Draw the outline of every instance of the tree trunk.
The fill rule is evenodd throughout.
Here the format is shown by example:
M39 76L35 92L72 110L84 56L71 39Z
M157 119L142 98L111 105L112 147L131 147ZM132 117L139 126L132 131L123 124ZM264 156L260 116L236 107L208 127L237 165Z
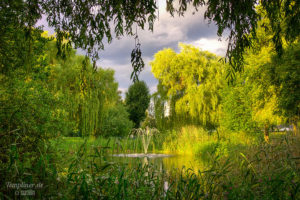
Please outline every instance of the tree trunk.
M292 125L293 127L293 131L296 136L298 133L297 121L293 121Z
M269 142L269 127L267 123L265 123L264 128L264 138L266 142Z

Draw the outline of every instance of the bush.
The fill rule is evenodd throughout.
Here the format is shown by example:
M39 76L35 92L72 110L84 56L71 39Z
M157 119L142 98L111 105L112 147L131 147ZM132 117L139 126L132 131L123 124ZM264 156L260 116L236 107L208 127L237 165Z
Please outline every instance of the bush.
M47 89L43 87L42 82L38 80L33 81L28 78L30 80L24 80L24 77L18 77L16 73L17 78L11 79L5 78L1 78L0 82L3 83L0 87L1 94L0 101L0 131L1 135L0 142L1 147L0 154L0 161L6 163L8 159L8 152L11 146L16 144L21 157L25 152L37 153L37 148L41 142L55 136L63 125L60 119L56 112L57 108L57 100Z
M115 106L113 106L108 109L108 112L104 119L103 127L101 132L103 136L125 136L129 135L130 131L134 125L132 121L129 120L129 115L126 110L124 106L122 104L118 104Z
M223 98L222 105L222 115L220 118L220 125L225 128L231 131L245 131L250 132L256 129L257 125L253 119L253 110L251 104L249 93L249 88L245 87L242 83L232 86L228 86L223 89L222 94Z

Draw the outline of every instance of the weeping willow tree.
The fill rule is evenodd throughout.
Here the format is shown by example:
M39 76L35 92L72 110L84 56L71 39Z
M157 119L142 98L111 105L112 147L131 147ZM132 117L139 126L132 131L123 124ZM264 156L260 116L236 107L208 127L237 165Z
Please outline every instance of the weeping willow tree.
M220 96L219 91L223 83L224 68L218 57L213 54L206 51L202 51L190 45L180 44L181 52L177 53L171 49L165 49L155 54L154 59L151 63L152 71L154 75L167 90L167 95L170 102L171 109L176 112L171 114L175 114L182 119L196 123L200 123L205 126L212 127L218 123Z
M101 129L103 126L103 120L109 107L117 103L119 98L117 88L118 90L118 85L114 80L114 70L106 70L99 68L94 69L88 58L84 56L76 55L74 50L70 52L68 57L65 59L60 59L55 56L55 49L54 47L55 43L49 43L48 48L48 58L51 65L51 75L49 81L49 86L52 88L53 94L59 98L61 102L61 107L55 111L57 115L63 115L66 125L64 134L69 134L65 132L72 131L73 135L86 136L91 135L95 136L101 134Z

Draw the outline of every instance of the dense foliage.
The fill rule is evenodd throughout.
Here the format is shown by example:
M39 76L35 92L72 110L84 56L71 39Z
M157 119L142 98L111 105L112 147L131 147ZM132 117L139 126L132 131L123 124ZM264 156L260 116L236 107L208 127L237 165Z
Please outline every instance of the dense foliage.
M109 137L114 136L120 137L121 136L128 136L130 132L134 125L134 124L129 118L129 114L126 109L125 105L124 105L120 103L115 106L111 106L108 110L106 115L103 121L103 126L101 134L102 135Z
M46 83L48 79L50 71L49 68L49 63L45 62L44 56L45 52L44 46L47 42L47 39L40 36L40 32L36 30L34 40L36 41L31 45L31 49L30 53L25 50L23 56L14 55L10 55L12 60L15 60L7 65L5 65L6 59L2 60L1 66L3 71L0 76L0 89L1 93L0 98L1 105L0 106L1 112L0 116L1 120L0 128L1 134L0 142L2 147L1 150L1 161L5 163L8 162L9 152L13 144L22 152L34 152L47 138L55 136L62 124L59 116L55 114L56 106L60 101L54 96L53 96ZM22 65L21 64L28 54L34 55ZM10 51L7 52L9 55ZM17 41L12 41L13 43Z
M76 46L87 50L87 54L92 57L94 61L98 58L98 51L104 48L104 40L111 42L114 34L119 37L127 34L133 36L138 40L137 32L132 31L135 26L145 30L145 24L148 24L148 29L152 32L154 23L157 18L158 2L154 0L125 1L118 0L110 1L59 1L51 0L41 1L3 0L0 5L1 32L6 32L12 28L21 27L25 28L30 36L33 27L44 13L47 17L47 21L50 26L54 28L57 33L57 41L58 53L65 56L65 51L72 43ZM218 27L218 36L228 32L228 38L229 42L227 52L227 56L234 71L242 71L243 57L244 53L247 48L252 46L252 42L256 37L257 24L261 17L260 13L257 10L258 5L262 6L266 13L265 17L270 20L270 28L273 33L272 38L278 55L282 55L284 42L282 38L291 43L299 39L300 16L300 2L295 0L273 1L263 0L259 1L253 0L240 1L230 0L221 1L217 0L195 0L191 1L184 0L177 3L172 0L166 0L167 10L172 16L175 13L182 15L188 11L190 4L197 12L200 7L205 6L206 10L204 15L210 22L213 21ZM134 72L132 77L137 78L137 75L144 66L141 56L140 43L137 41L131 55L131 59ZM1 39L1 46L5 46L5 41ZM68 38L69 42L64 44L64 38ZM247 37L251 33L253 37ZM1 47L4 49L8 47Z
M297 132L297 124L299 120L299 62L298 53L299 41L289 45L286 42L281 56L277 55L274 48L275 45L272 40L272 33L263 27L269 24L268 19L263 19L259 24L257 39L254 44L255 48L249 49L245 52L244 59L245 63L244 72L229 82L227 82L229 66L224 63L216 56L207 52L204 52L194 47L186 45L181 45L181 52L177 53L171 49L162 50L155 54L154 59L151 63L153 75L160 81L155 95L154 93L154 99L156 111L157 123L166 125L170 121L176 121L175 126L171 124L171 127L193 124L199 124L209 129L220 127L233 131L240 131L255 132L263 129L265 136L268 140L269 130L273 127L285 124L294 124L294 132ZM166 109L165 105L168 105L170 110L170 116L166 117ZM161 130L166 127L158 126Z
M278 114L282 115L288 119L294 126L294 131L298 131L296 127L299 120L300 106L300 85L299 87L300 79L300 42L287 47L282 57L283 58L279 58L274 56L270 65L268 73L270 76L270 81L272 85L276 88L275 92L278 97Z
M1 146L0 155L1 185L1 191L7 191L4 183L25 181L27 183L34 183L43 182L51 192L43 191L47 196L52 192L54 185L59 184L56 178L57 163L53 159L56 155L56 151L51 148L49 143L50 139L62 136L102 136L110 135L119 136L128 135L132 125L124 106L120 100L118 85L114 80L114 74L113 70L94 69L86 57L77 55L74 50L70 51L64 60L58 57L54 41L45 33L35 30L35 36L32 40L30 52L24 51L24 56L31 56L24 65L20 64L23 58L16 55L12 57L16 62L12 63L10 69L2 63L4 67L0 77L1 104L0 125L1 136L0 141ZM5 195L10 193L2 193L1 198ZM28 40L24 40L25 45Z
M146 116L146 110L149 106L150 100L150 95L149 90L145 82L143 81L138 81L131 85L126 93L125 101L126 107L129 113L129 117L134 123L136 128L138 128Z
M69 56L65 59L57 59L56 54L55 43L52 42L48 44L49 53L46 56L47 61L51 64L51 71L48 83L53 95L60 99L62 103L57 111L60 116L64 117L65 126L61 130L63 135L91 136L98 136L114 130L118 125L114 123L109 125L105 123L112 118L111 113L115 106L119 108L123 106L118 93L118 85L114 80L114 72L111 70L104 70L100 68L94 69L86 57L75 55L75 51L70 52ZM126 113L120 108L120 119L127 121ZM124 122L129 125L123 131L129 133L130 126L130 122Z
M208 52L199 51L197 48L190 46L181 44L181 51L178 55L172 49L166 49L155 54L153 62L151 62L152 70L154 75L166 89L169 100L174 102L174 107L169 108L175 111L176 114L187 121L194 121L205 125L212 126L216 125L218 123L218 119L220 99L220 95L219 91L224 82L223 80L224 72L224 67L219 61L218 63L219 58Z

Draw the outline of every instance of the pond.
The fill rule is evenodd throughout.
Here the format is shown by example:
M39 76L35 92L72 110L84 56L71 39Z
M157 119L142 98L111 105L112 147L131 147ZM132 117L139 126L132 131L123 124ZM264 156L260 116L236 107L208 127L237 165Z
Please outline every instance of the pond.
M114 154L108 157L107 156L107 161L116 163L120 164L124 164L128 166L129 167L134 167L141 163L143 165L149 164L153 165L157 168L169 172L175 170L180 170L183 168L187 169L190 168L194 170L196 172L199 170L203 171L203 170L207 168L207 163L204 162L199 158L193 156L183 155L158 154L153 154L149 153L151 154Z
M207 162L206 164L198 157L183 155L159 154L152 153L148 152L148 148L153 136L158 132L156 129L148 128L144 129L135 129L136 140L141 142L141 144L143 147L144 153L119 154L113 154L109 156L108 161L115 163L127 165L129 167L134 167L140 164L144 165L148 165L148 164L152 165L156 168L165 171L169 172L175 170L180 170L184 168L187 169L191 169L195 172L202 171L207 168Z

